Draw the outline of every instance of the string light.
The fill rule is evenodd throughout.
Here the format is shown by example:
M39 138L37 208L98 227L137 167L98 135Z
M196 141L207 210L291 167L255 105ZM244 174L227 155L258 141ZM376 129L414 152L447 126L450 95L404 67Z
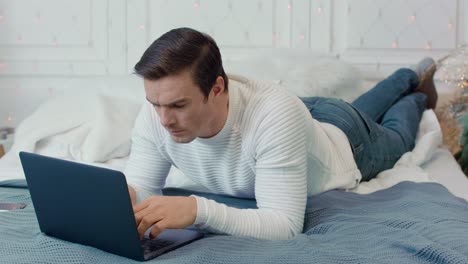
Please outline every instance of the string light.
M414 14L410 16L409 19L410 23L413 24L415 23L416 19L416 15Z
M22 35L18 35L17 38L17 43L20 44L23 42L23 38Z
M193 5L194 8L199 8L200 6L200 2L199 1L195 1Z
M18 97L22 96L22 91L19 85L17 85L15 91L15 95Z
M138 29L142 31L145 30L145 26L142 24L141 25L140 24L138 28L140 28Z
M316 11L318 15L321 15L323 10L322 7L318 7Z
M56 36L54 36L52 41L52 45L55 47L58 47L58 44Z
M453 23L450 21L448 24L448 28L451 32L453 29Z
M290 11L292 10L292 3L291 2L287 4L289 5L287 7L289 12Z
M55 89L51 87L50 88L49 86L48 91L49 96L53 96L55 92Z
M273 32L272 39L274 46L280 39L280 34L276 32Z
M391 47L395 49L399 47L398 42L397 40L394 40L391 45Z
M302 33L299 37L300 40L304 40L305 39L305 35L303 34Z
M13 118L10 114L7 118L7 122L9 122L9 123L13 121Z
M426 44L425 48L428 50L431 50L432 48L432 42L431 41L427 41Z
M6 63L0 63L0 72L1 72L5 71L7 67Z

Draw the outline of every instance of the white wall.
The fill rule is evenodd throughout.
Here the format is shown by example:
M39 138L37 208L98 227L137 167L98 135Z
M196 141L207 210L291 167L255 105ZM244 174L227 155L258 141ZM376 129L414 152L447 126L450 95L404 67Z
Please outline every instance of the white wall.
M42 0L0 0L0 127L6 125L15 126L48 97L69 90L96 90L112 93L133 88L136 97L143 93L140 79L131 75L132 68L148 45L163 33L174 27L188 26L209 33L217 40L226 61L267 49L281 48L323 53L338 57L359 67L370 77L381 77L401 66L406 66L427 55L439 58L468 40L468 0L256 0Z

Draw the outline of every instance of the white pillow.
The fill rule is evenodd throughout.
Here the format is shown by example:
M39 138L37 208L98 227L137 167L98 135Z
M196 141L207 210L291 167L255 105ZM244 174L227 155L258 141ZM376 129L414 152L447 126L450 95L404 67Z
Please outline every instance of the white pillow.
M104 162L116 158L128 156L131 144L131 134L135 119L142 104L131 100L98 94L72 94L59 96L45 102L30 116L18 126L14 144L11 149L15 152L23 151L36 152L52 156L86 162Z
M357 69L350 65L333 57L325 55L314 54L306 51L297 51L283 50L279 49L260 52L253 56L240 57L226 61L224 65L226 72L232 74L239 74L251 79L277 83L299 96L303 97L318 96L335 97L350 101L354 99L364 92L361 73Z

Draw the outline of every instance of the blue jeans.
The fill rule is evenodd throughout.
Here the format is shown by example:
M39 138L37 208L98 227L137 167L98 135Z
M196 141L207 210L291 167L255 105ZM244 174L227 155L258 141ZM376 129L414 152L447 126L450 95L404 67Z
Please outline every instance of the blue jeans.
M368 181L384 170L392 168L396 162L404 153L412 150L415 144L415 140L422 114L425 109L426 101L426 95L418 92L412 93L420 81L415 72L409 69L399 69L394 73L358 98L351 104L339 99L319 97L311 97L301 98L313 117L318 121L332 124L341 129L346 135L350 143L357 166L361 172L363 181Z

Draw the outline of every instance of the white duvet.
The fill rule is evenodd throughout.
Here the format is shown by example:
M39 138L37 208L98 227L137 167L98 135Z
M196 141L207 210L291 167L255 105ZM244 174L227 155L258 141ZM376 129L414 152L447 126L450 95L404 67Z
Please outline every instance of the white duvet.
M0 161L0 180L24 178L17 153L22 150L120 170L123 170L130 151L130 141L133 122L142 103L114 97L87 94L82 96L60 97L50 100L40 107L36 112L21 123L17 130L12 148ZM441 182L455 194L468 200L468 180L463 175L453 158L446 164L440 164L448 168L440 171L447 176L432 175L429 169L435 153L440 150L442 136L439 124L433 111L429 110L424 113L421 121L415 147L412 152L405 153L392 169L381 172L376 178L368 182L362 182L358 187L347 191L359 193L368 193L390 187L402 181L426 182L435 181ZM166 182L166 186L184 188L201 191L205 190L202 186L198 186L176 169L172 169Z

